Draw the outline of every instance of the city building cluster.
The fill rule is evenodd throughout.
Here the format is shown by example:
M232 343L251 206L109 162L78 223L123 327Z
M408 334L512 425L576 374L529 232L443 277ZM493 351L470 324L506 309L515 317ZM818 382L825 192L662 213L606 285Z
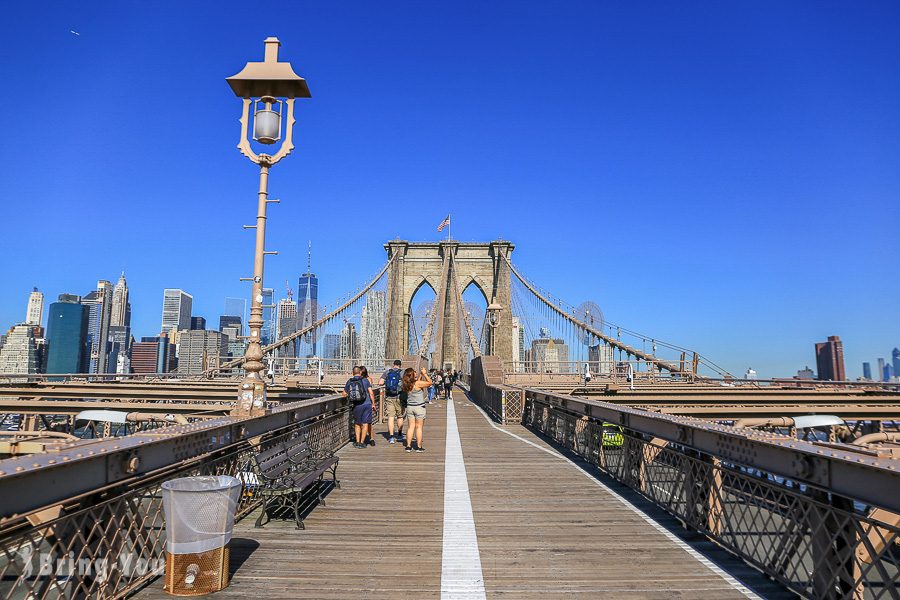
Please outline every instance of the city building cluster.
M25 320L12 326L0 339L0 374L107 374L154 373L201 374L232 358L242 357L246 348L247 300L226 297L224 313L219 318L216 330L204 317L192 314L193 295L181 289L164 289L159 333L155 336L134 338L131 326L132 311L127 281L123 272L115 286L106 280L98 281L97 288L84 295L63 293L45 310L45 295L36 288L29 294ZM326 365L336 368L344 361L380 366L385 363L387 296L385 291L369 291L360 316L359 330L351 318L345 319L339 333L325 333L325 327L314 327L322 315L318 302L318 279L309 268L299 279L300 299L296 302L288 285L287 296L275 305L273 288L263 289L263 322L260 341L267 345L307 329L308 333L286 343L273 354L284 370L295 370L301 359L324 359Z
M863 372L863 377L865 380L886 382L900 382L900 348L894 347L891 353L891 359L887 360L882 357L878 358L876 364L876 369L873 373L871 362L862 362Z

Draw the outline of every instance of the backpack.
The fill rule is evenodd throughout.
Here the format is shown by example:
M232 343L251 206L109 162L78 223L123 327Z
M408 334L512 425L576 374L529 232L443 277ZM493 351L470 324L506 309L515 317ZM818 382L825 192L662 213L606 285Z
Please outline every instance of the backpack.
M385 379L385 388L388 396L398 396L400 381L400 369L391 369L389 370Z
M353 378L349 380L347 385L348 389L348 397L351 403L355 405L361 404L366 401L366 391L361 378Z

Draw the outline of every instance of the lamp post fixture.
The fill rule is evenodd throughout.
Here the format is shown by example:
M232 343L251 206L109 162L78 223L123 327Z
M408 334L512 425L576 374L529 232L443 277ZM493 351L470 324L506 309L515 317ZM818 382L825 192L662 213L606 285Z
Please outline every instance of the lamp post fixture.
M495 343L495 338L496 334L495 329L499 325L502 306L496 302L492 302L487 308L488 318L488 323L491 328L489 342L489 355L494 355Z
M253 278L241 278L252 282L252 292L249 325L250 332L248 345L245 351L243 368L246 373L240 384L237 404L232 412L233 416L256 416L266 413L266 387L261 340L261 329L264 324L262 298L265 254L277 254L265 250L266 209L269 202L279 202L268 198L268 169L293 151L294 99L311 97L306 81L295 73L289 62L278 62L280 42L275 36L265 39L264 62L250 62L237 74L226 79L237 97L243 98L240 141L237 146L241 153L260 167L257 220L255 225L245 225L244 229L256 229L256 237ZM251 141L264 145L274 145L280 141L281 145L274 154L255 153L251 146ZM252 135L248 133L250 127L250 110L252 106Z

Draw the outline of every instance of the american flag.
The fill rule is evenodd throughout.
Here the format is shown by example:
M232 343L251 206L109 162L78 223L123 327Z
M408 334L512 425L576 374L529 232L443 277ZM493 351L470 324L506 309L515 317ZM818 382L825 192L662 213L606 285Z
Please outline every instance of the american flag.
M447 216L441 223L438 227L437 230L439 232L450 225L450 215L448 214Z

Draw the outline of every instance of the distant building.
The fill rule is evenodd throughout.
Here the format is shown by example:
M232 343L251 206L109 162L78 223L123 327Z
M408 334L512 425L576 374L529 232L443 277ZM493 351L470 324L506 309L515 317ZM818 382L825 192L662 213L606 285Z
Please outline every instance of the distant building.
M275 341L276 326L275 319L274 296L274 290L271 288L263 288L262 292L263 316L263 325L261 329L261 341L263 345L267 345Z
M885 381L883 375L885 371L886 362L884 358L877 358L877 373L878 381Z
M744 379L749 380L754 380L758 378L758 373L754 369L750 368L749 367L745 373Z
M325 334L323 340L323 346L324 346L322 358L325 359L325 364L326 368L337 369L341 366L338 360L340 358L341 342L341 334Z
M217 364L219 358L225 355L227 351L227 337L220 332L205 330L189 330L179 332L178 345L178 373L183 374L201 374L209 367Z
M247 321L247 301L245 298L233 297L226 297L224 304L224 315L235 316L241 317L243 323Z
M200 316L191 316L190 321L190 330L206 330L206 321L204 317Z
M131 334L130 327L111 325L109 328L108 338L107 361L105 368L105 373L115 373L119 374L130 373Z
M298 302L297 306L298 316L298 330L307 328L312 326L318 318L319 313L318 300L318 278L311 270L311 243L308 255L307 272L300 276L298 284ZM317 351L316 347L317 341L315 328L305 337L310 346L310 354L315 355Z
M871 381L872 379L872 375L871 366L869 362L863 362L862 366L863 368L863 379Z
M612 346L601 343L588 347L588 354L589 368L593 374L607 375L613 373L614 363L614 354Z
M826 342L816 343L815 348L818 377L819 380L841 381L846 381L844 366L844 361L842 343L838 336L829 336Z
M895 377L900 375L900 350L896 346L892 351L892 356L893 374Z
M362 310L360 323L361 327L360 338L362 364L366 366L371 370L381 370L385 364L387 305L387 293L383 291L370 291L366 296L366 300Z
M107 342L111 316L113 289L112 283L104 279L97 282L97 289L84 296L81 301L88 309L88 341L90 352L88 367L88 373L104 373L107 365Z
M90 350L88 344L88 308L80 303L81 298L75 295L61 294L58 302L50 304L48 315L47 338L47 359L45 373L53 374L83 373L87 371L90 357Z
M883 368L882 377L882 382L891 382L895 374L893 370L892 364L886 363Z
M355 324L351 322L347 322L342 329L340 335L340 351L339 358L343 361L355 361L359 358L358 353L358 342Z
M192 296L179 289L165 289L163 302L161 331L166 332L173 330L189 330L191 323L190 319L192 312Z
M522 370L522 366L521 362L524 360L524 338L522 338L523 344L519 345L520 337L524 332L519 317L513 315L512 320L512 356L513 368L515 372L519 372Z
M806 380L811 380L815 379L815 374L807 365L804 369L798 370L797 375L797 379Z
M42 326L42 319L44 299L44 295L35 286L29 296L25 324L31 325Z
M132 373L163 373L173 371L175 359L174 345L170 344L168 337L163 336L157 337L143 337L140 342L134 342L132 349L131 363Z
M533 340L529 354L532 367L536 372L553 373L566 373L571 372L571 367L568 363L569 359L569 348L563 339L557 338L541 337L541 338ZM541 335L549 336L549 330L545 328L540 328Z
M222 315L219 321L219 331L227 337L226 347L229 355L233 357L238 357L243 356L246 345L242 338L243 330L240 316Z
M7 374L32 374L40 372L40 356L34 331L40 327L27 323L14 325L6 335L6 340L0 351L0 373Z
M130 327L131 313L131 307L129 299L129 292L126 280L123 271L113 290L110 322L110 326L126 327Z
M277 339L280 340L296 332L298 325L297 305L291 298L279 300L278 306ZM288 358L294 358L296 355L296 343L289 343L279 349L279 357Z

